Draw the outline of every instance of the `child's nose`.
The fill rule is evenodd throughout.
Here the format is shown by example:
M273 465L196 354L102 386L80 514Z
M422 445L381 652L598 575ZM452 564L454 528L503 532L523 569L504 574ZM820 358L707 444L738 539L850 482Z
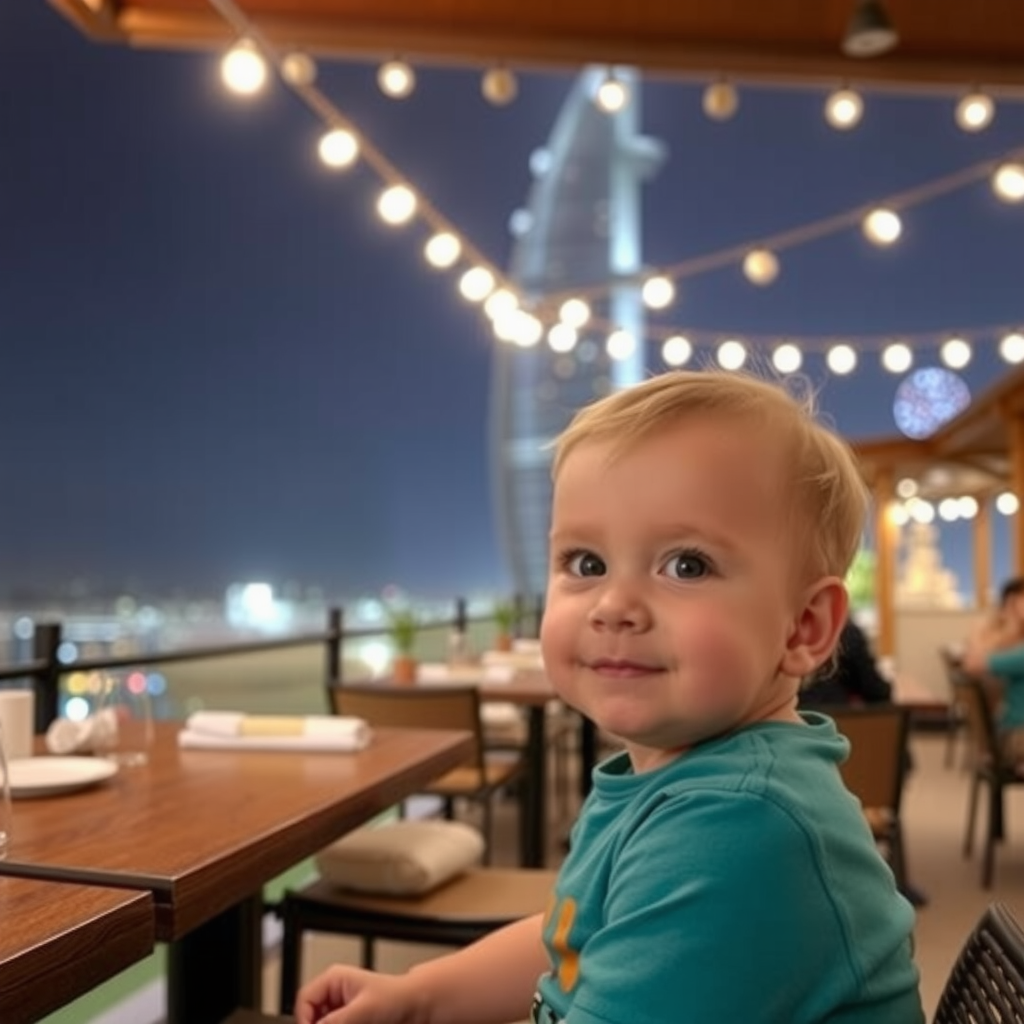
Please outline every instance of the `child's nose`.
M650 627L651 617L648 607L642 596L635 588L616 585L604 588L592 608L589 616L590 624L595 628L613 631L641 631Z

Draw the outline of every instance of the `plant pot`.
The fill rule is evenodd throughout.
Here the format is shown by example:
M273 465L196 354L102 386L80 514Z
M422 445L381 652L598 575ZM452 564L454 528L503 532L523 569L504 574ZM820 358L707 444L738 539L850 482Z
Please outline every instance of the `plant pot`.
M510 633L504 632L499 632L496 637L494 644L494 650L502 652L508 652L512 650L512 637Z
M394 658L392 666L392 678L395 683L401 685L415 685L417 677L417 661L412 655L399 655Z

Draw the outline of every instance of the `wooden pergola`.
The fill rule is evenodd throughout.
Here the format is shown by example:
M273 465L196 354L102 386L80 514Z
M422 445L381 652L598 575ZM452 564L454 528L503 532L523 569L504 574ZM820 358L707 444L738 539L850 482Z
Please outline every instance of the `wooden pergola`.
M893 654L894 626L895 563L899 528L891 515L898 480L911 479L917 484L919 498L937 503L944 497L975 496L979 510L973 522L974 588L978 608L987 604L991 588L993 498L1006 489L1019 496L1024 495L1024 367L1018 367L1004 377L959 415L927 439L917 441L901 437L861 441L853 444L874 499L874 527L877 561L878 653ZM1013 564L1005 574L1024 573L1024 514L1012 518Z
M826 88L846 82L861 86L959 95L975 88L1024 98L1024 0L881 0L900 40L890 52L867 60L845 56L840 45L859 0L725 0L699 3L682 0L346 0L48 0L87 36L98 42L170 49L224 48L235 39L239 19L252 25L279 52L304 51L315 56L376 61L400 55L407 60L458 66L573 69L592 63L636 65L651 74L708 81L723 77L739 81ZM856 444L875 501L880 653L893 653L896 527L890 515L896 482L908 476L918 481L922 498L969 494L978 498L980 511L974 521L976 592L980 606L990 591L991 496L1005 488L1024 496L1024 370L1017 370L929 440L888 439ZM1024 514L1014 519L1014 570L1024 573Z
M1020 91L1024 88L1024 13L1019 0L885 0L884 7L899 34L899 45L882 57L867 60L845 57L839 48L857 0L735 0L697 3L680 0L274 0L232 0L276 47L375 61L401 53L406 59L481 66L502 62L510 66L575 67L590 63L634 64L654 73L705 78L727 75L736 79L820 84L844 81L909 88L940 88L952 92L974 87ZM49 0L93 40L161 48L223 47L233 34L212 0Z

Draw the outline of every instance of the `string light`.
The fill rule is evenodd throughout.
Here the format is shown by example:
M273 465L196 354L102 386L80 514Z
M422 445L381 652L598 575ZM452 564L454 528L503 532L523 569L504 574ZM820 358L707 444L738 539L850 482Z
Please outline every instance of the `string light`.
M968 365L972 357L972 349L968 342L962 338L954 337L943 343L940 349L940 356L945 365L952 369L960 369Z
M881 246L887 246L897 242L902 232L902 222L897 213L888 208L881 207L871 210L864 219L863 230L866 237L874 244Z
M359 149L358 141L353 133L345 129L332 129L321 136L318 146L318 150L321 161L329 167L339 169L351 166L358 157Z
M242 39L231 48L224 56L221 63L221 74L223 82L228 89L240 96L251 96L260 92L266 84L268 75L267 64L251 40Z
M997 509L1002 515L1009 516L1016 514L1019 508L1019 501L1016 495L1008 491L1002 493L997 496L995 503Z
M1014 332L1006 335L1000 340L999 351L1001 356L1007 363L1014 364L1018 364L1024 361L1024 336L1020 333Z
M736 339L729 339L722 342L716 350L716 358L721 368L729 370L738 370L744 365L747 359L747 350L744 344Z
M591 310L589 306L583 299L571 298L563 302L559 310L559 317L562 322L577 329L583 327L591 319Z
M911 349L905 343L893 343L884 348L882 354L882 365L888 371L895 374L906 372L913 363L913 355Z
M998 167L993 177L993 188L997 196L1004 201L1014 203L1024 200L1024 164L1009 162L1003 164Z
M836 375L847 375L855 369L857 364L857 354L854 348L846 344L836 344L829 349L826 358L828 367Z
M641 291L643 302L650 309L663 309L670 305L675 297L675 286L670 278L662 276L653 276L644 281Z
M688 338L682 335L673 335L665 340L662 347L662 359L668 366L677 367L685 365L691 359L693 352L693 347Z
M759 286L767 286L774 282L779 273L779 262L774 253L766 249L754 249L744 257L743 266L743 272L746 278L752 283Z
M481 92L485 99L494 106L504 106L513 102L518 94L518 82L513 72L501 65L487 70L481 78Z
M281 64L281 74L286 83L294 87L308 87L316 80L317 68L314 60L304 53L296 52L285 56Z
M917 495L919 488L918 482L915 479L909 478L902 478L898 483L895 489L898 496L905 500L912 498Z
M984 93L972 92L961 99L958 103L955 110L955 119L958 126L966 132L976 132L982 130L991 124L994 117L995 109L992 99Z
M776 347L772 354L772 363L777 371L784 374L794 373L799 370L803 362L803 355L799 347L792 343L785 343Z
M612 360L621 361L629 358L635 353L637 346L637 341L632 333L624 329L617 329L610 334L606 341L606 353Z
M495 288L495 277L490 270L482 266L475 266L465 271L461 276L459 282L459 291L466 300L473 302L482 302Z
M417 207L417 198L415 194L407 185L397 184L387 188L379 195L377 207L380 216L388 225L399 226L408 222L415 215Z
M739 104L739 98L736 88L729 82L724 80L715 82L707 86L702 97L702 108L704 113L709 119L722 122L730 119L736 114Z
M511 313L519 308L519 301L516 295L510 290L506 288L498 288L487 297L484 303L485 314L493 320Z
M576 330L564 321L554 325L549 329L547 338L550 349L557 353L569 353L575 348L578 338Z
M452 233L444 231L436 233L428 240L424 248L424 254L428 262L435 268L444 269L453 266L460 258L462 246L458 237Z
M595 101L598 107L606 113L613 114L623 109L629 101L629 92L624 82L615 75L614 71L609 70L605 77L599 85L596 92Z
M403 61L395 59L387 62L379 67L377 78L379 87L384 94L395 99L403 99L409 96L415 88L416 81L413 69Z
M828 96L825 106L825 117L829 124L837 130L849 130L856 126L861 120L863 113L863 101L857 92L847 87L834 92Z

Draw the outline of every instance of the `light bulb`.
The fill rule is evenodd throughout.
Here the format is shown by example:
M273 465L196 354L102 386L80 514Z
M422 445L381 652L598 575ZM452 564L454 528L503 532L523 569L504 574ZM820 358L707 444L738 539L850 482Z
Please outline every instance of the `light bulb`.
M561 321L577 329L583 326L589 321L591 314L590 306L582 299L571 298L562 303L559 312L559 317Z
M909 369L913 362L913 356L909 347L902 343L894 343L886 346L882 354L882 363L885 369L892 373L902 373Z
M296 52L286 55L283 59L281 65L281 74L285 81L292 86L301 87L312 85L316 78L317 68L312 58L302 52Z
M839 375L847 375L855 369L857 364L857 353L852 346L842 343L831 346L825 360L832 373Z
M974 132L982 130L990 124L994 117L995 109L992 99L984 93L972 93L963 97L958 103L955 110L955 119L958 126L963 130L969 132Z
M487 70L481 79L481 90L484 97L487 101L496 106L503 106L513 102L517 95L518 89L518 84L515 74L507 68L499 66Z
M779 271L779 261L773 252L765 249L756 249L749 252L745 257L743 263L743 273L750 282L759 286L768 286L777 278Z
M997 196L1004 201L1016 203L1024 200L1024 164L1010 162L1000 165L993 176L992 185Z
M859 94L853 90L845 88L834 92L827 98L825 108L825 117L829 124L838 130L848 130L854 127L861 120L863 112L863 102Z
M873 210L865 217L863 224L863 231L869 241L880 246L887 246L897 242L902 232L902 223L898 214L892 210L880 207Z
M772 363L777 371L784 374L793 373L800 369L803 358L801 350L793 343L784 343L775 348L772 354Z
M1003 515L1008 516L1016 514L1019 508L1019 501L1016 495L1008 491L1000 494L996 499L995 504L998 511Z
M974 518L977 514L979 510L978 501L972 496L964 496L958 499L959 511L960 518L969 520Z
M625 107L629 98L628 90L625 84L610 72L598 86L595 99L597 106L606 113L616 113Z
M1024 334L1014 332L1004 336L1000 341L999 350L1001 356L1006 363L1016 364L1024 362Z
M959 369L964 367L971 361L972 351L970 344L962 338L950 338L942 344L940 351L940 356L945 365L953 369Z
M459 281L459 289L464 298L473 302L482 302L495 288L495 278L492 272L484 267L478 266L469 269L464 272Z
M708 118L717 121L725 121L731 119L738 110L739 100L736 88L730 83L725 81L711 83L705 90L702 99L702 109Z
M632 356L636 349L637 343L633 334L626 330L619 329L612 332L608 337L606 343L606 351L610 359L618 361L624 360Z
M377 79L380 90L391 98L402 99L411 94L415 87L415 74L412 68L402 60L391 60L382 65L378 70Z
M437 232L427 242L424 248L424 255L428 262L433 266L440 269L451 267L459 258L462 247L459 238L451 232Z
M565 322L561 322L550 327L547 338L548 344L552 351L559 353L566 353L572 351L576 346L578 337L575 329Z
M356 136L351 132L345 129L336 128L325 133L319 140L318 149L320 158L325 165L332 168L342 168L350 166L357 158L359 151L359 145Z
M739 370L747 360L747 349L741 341L734 339L730 339L722 342L716 350L716 358L721 368L729 370Z
M662 309L670 305L675 296L675 286L671 279L663 276L654 276L647 279L642 286L642 296L644 304L650 309Z
M417 199L415 193L407 186L399 184L390 187L384 190L379 197L377 207L379 215L388 224L397 226L408 222L415 214L417 206Z
M685 365L693 355L693 347L689 339L681 335L674 335L665 340L662 347L662 359L668 365L674 367Z
M240 40L221 60L221 76L226 87L236 94L245 96L257 94L265 86L268 75L266 62L250 40Z
M507 288L499 288L491 293L484 302L484 313L493 320L506 315L517 309L519 304L517 296Z

